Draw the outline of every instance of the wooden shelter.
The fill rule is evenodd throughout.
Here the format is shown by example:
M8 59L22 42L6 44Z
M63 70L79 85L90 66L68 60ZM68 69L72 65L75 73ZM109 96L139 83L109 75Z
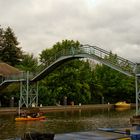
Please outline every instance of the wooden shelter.
M22 72L18 69L7 64L3 62L0 62L0 76L3 76L4 77L8 75L17 75L21 73Z

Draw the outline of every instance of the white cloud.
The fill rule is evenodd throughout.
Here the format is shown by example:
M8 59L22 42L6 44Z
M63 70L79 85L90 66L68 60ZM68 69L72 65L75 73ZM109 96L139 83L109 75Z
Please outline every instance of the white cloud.
M10 0L6 1L4 0L0 0L0 18L1 16L0 24L4 27L10 26L14 31L18 38L24 51L30 52L36 54L40 53L44 48L50 47L58 41L60 41L63 39L68 39L79 40L81 43L95 45L102 48L116 53L131 60L140 61L139 53L140 51L140 41L139 37L140 31L139 24L140 26L140 1L136 0L79 0L30 0Z

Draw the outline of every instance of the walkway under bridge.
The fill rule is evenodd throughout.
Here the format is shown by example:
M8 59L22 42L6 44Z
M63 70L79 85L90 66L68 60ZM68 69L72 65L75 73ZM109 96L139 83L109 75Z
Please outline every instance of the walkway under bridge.
M31 73L28 72L17 75L12 75L2 78L0 82L0 89L3 88L9 84L15 82L20 82L20 106L21 108L24 104L27 107L31 106L34 102L36 106L37 104L38 106L38 81L42 80L45 77L63 63L73 59L88 58L95 60L105 65L109 66L109 67L118 71L126 75L135 77L136 91L136 114L137 116L139 112L140 94L140 65L139 63L135 63L121 57L117 56L117 62L106 58L109 58L110 54L111 53L107 51L100 48L96 46L85 45L81 45L79 48L72 47L69 49L64 49L56 53L54 57L50 58L46 63L45 65L43 64L38 67L38 69Z

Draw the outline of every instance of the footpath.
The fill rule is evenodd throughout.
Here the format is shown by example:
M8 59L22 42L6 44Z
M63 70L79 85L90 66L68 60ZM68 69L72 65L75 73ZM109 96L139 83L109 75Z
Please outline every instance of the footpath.
M43 112L48 112L61 111L65 111L76 110L83 109L81 110L87 109L85 110L90 109L107 109L107 108L109 109L115 106L112 104L94 104L92 105L80 105L82 106L77 105L73 105L59 106L47 106L39 107L40 111ZM0 107L0 113L18 113L19 108L17 107Z

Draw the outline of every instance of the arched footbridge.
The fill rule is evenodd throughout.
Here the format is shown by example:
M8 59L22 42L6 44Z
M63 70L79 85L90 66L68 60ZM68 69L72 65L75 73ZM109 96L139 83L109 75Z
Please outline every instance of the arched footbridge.
M11 75L3 78L0 82L0 88L2 88L6 86L11 83L16 82L20 82L20 107L24 105L24 103L26 107L28 107L32 105L32 103L38 104L38 81L39 81L45 77L55 69L62 64L67 61L74 59L84 58L88 58L93 59L114 69L126 75L131 76L135 76L136 83L135 81L136 87L136 114L137 116L139 112L140 94L140 71L140 67L139 63L135 63L133 62L118 56L117 57L117 62L106 58L109 58L110 52L100 48L96 46L85 45L81 45L79 48L72 47L68 49L64 49L56 53L54 57L50 58L51 59L47 61L45 65L40 65L36 71L32 73L26 72L28 73L22 73L18 75Z

